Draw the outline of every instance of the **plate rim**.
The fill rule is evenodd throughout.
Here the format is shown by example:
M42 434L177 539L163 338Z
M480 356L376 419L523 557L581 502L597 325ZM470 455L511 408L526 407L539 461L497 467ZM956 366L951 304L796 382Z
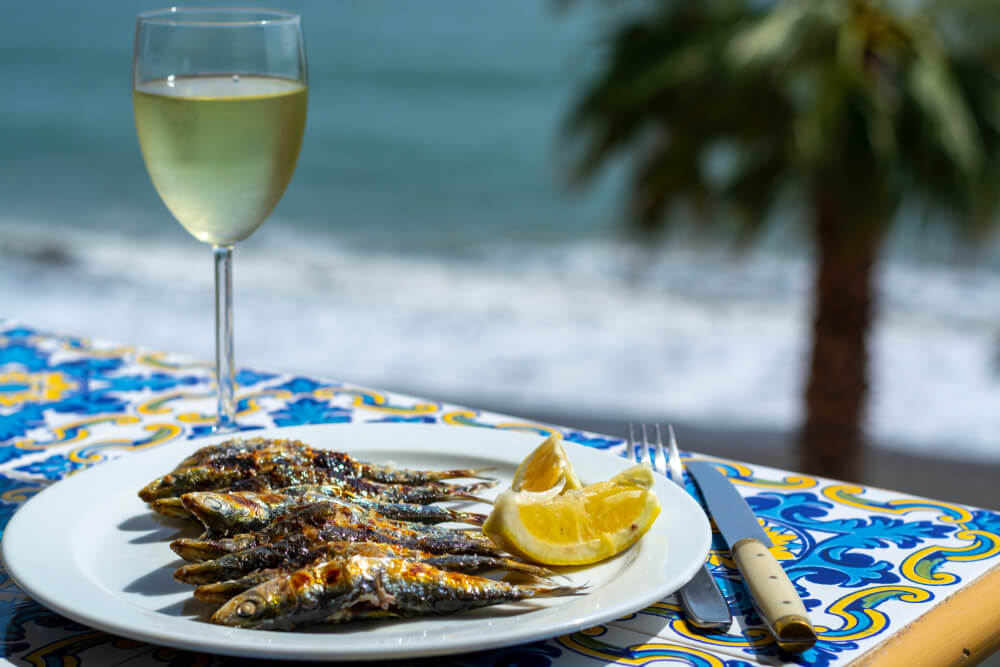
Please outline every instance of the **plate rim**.
M452 641L430 638L422 643L372 649L338 649L337 642L302 642L304 646L285 646L286 641L271 642L261 637L263 631L205 625L213 629L204 636L157 630L153 622L129 625L102 618L98 613L80 609L80 603L64 604L62 593L49 590L55 584L48 578L21 566L22 555L16 551L28 543L38 548L37 531L29 522L53 500L103 477L112 477L117 470L138 467L143 460L165 457L170 448L184 442L189 450L232 437L291 437L308 441L309 435L335 429L378 429L405 431L445 428L457 432L456 426L442 423L355 422L268 428L169 442L99 464L57 482L37 493L16 511L4 529L0 552L9 575L34 601L66 617L93 628L158 645L233 656L301 660L371 660L453 654L497 648L546 639L610 621L643 608L673 592L691 578L707 557L712 534L705 512L687 493L658 474L655 488L665 512L679 508L696 527L695 533L682 536L695 555L686 562L674 564L679 570L667 586L647 588L646 595L623 607L620 603L609 617L609 610L576 619L571 625L564 622L530 629L532 624L518 632L486 633ZM82 581L63 581L65 593L100 594L145 615L159 612L140 608L85 577ZM575 450L586 453L581 456L605 458L616 467L625 468L635 463L609 452L564 440L572 460ZM536 447L544 436L522 430L475 427L466 427L472 435L489 433L521 436L527 448L527 437L535 437ZM506 465L517 465L519 460L504 452L476 450L472 445L465 455L496 460ZM428 450L425 443L396 446L396 449ZM302 633L267 633L266 637L302 637ZM383 450L368 443L355 448L358 452ZM428 453L459 456L459 452L447 449ZM170 616L172 622L198 622ZM665 532L658 519L653 528ZM124 492L122 485L107 494ZM71 516L63 521L70 528L73 523ZM332 446L319 441L317 447ZM323 634L309 634L313 639ZM350 453L350 445L342 448Z

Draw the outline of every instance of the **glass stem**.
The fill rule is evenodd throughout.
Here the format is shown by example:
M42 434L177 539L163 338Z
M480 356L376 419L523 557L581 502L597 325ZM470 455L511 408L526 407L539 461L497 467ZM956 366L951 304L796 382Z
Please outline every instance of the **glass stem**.
M213 245L215 271L216 379L218 398L218 406L215 430L221 432L233 429L235 425L234 374L233 316L232 295L232 245Z

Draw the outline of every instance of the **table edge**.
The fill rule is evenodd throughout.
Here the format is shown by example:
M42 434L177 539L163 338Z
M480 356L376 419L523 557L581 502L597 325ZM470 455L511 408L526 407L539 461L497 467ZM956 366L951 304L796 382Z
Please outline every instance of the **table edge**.
M1000 574L1000 563L975 580L972 584L956 592L903 628L887 641L860 656L850 664L854 667L878 667L904 665L976 665L1000 648Z

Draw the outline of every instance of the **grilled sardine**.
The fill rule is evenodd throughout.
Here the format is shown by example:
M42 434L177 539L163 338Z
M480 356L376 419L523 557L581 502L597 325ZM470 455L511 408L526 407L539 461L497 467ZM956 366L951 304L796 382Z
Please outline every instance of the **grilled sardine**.
M379 502L361 497L352 497L343 493L345 487L329 485L306 485L282 489L277 493L239 492L220 493L216 492L193 492L181 496L182 507L196 518L213 534L223 536L260 530L282 515L316 502L344 503L372 510L387 518L431 524L447 522L456 522L480 525L485 521L485 515L465 512L435 506L406 503Z
M401 559L355 557L325 561L270 580L232 598L211 616L212 623L248 628L286 630L317 623L341 623L360 618L392 617L450 613L491 605L538 597L578 594L580 587L511 584L470 575L444 571L424 563Z
M276 462L291 465L304 466L313 465L337 471L337 477L361 477L385 483L401 483L415 485L456 477L481 477L482 469L457 469L441 471L398 469L393 466L357 461L345 453L313 448L298 440L253 437L255 438L236 438L214 445L203 447L185 459L175 468L175 472L184 469L209 465L219 467L237 466L247 468L257 467Z
M479 532L457 530L411 522L390 520L370 510L331 502L318 502L280 517L260 531L216 539L196 538L180 538L169 545L180 557L193 562L200 562L259 546L266 546L294 537L301 539L313 549L325 542L340 541L393 543L436 553L466 553L499 556L504 555L488 537Z
M496 485L494 480L465 485L455 485L432 480L415 486L391 484L358 477L342 477L340 468L320 465L298 465L278 458L256 466L245 466L238 464L226 464L225 460L208 461L203 465L185 467L158 478L139 491L140 498L148 502L198 491L223 490L246 491L264 491L300 485L335 485L344 487L359 495L370 497L378 496L396 502L428 503L447 498L474 498L474 493Z
M175 578L185 583L199 585L195 592L195 597L208 602L223 602L233 596L275 577L323 560L356 556L401 558L423 562L443 570L471 573L489 570L504 570L522 573L541 578L556 576L553 572L541 567L511 559L469 554L435 554L391 544L375 543L332 542L305 553L297 553L295 549L284 550L279 546L253 549L249 553L231 554L212 561L184 566L175 571ZM266 569L246 569L262 563L268 563Z

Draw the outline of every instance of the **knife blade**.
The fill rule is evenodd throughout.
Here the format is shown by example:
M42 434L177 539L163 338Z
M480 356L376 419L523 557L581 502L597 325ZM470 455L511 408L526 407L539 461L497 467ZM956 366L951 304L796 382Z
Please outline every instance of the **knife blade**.
M746 502L732 484L710 461L687 462L687 469L699 488L712 517L729 547L737 567L741 573L759 613L783 650L795 653L807 650L815 644L817 637L802 601L781 566L768 549L773 544Z

